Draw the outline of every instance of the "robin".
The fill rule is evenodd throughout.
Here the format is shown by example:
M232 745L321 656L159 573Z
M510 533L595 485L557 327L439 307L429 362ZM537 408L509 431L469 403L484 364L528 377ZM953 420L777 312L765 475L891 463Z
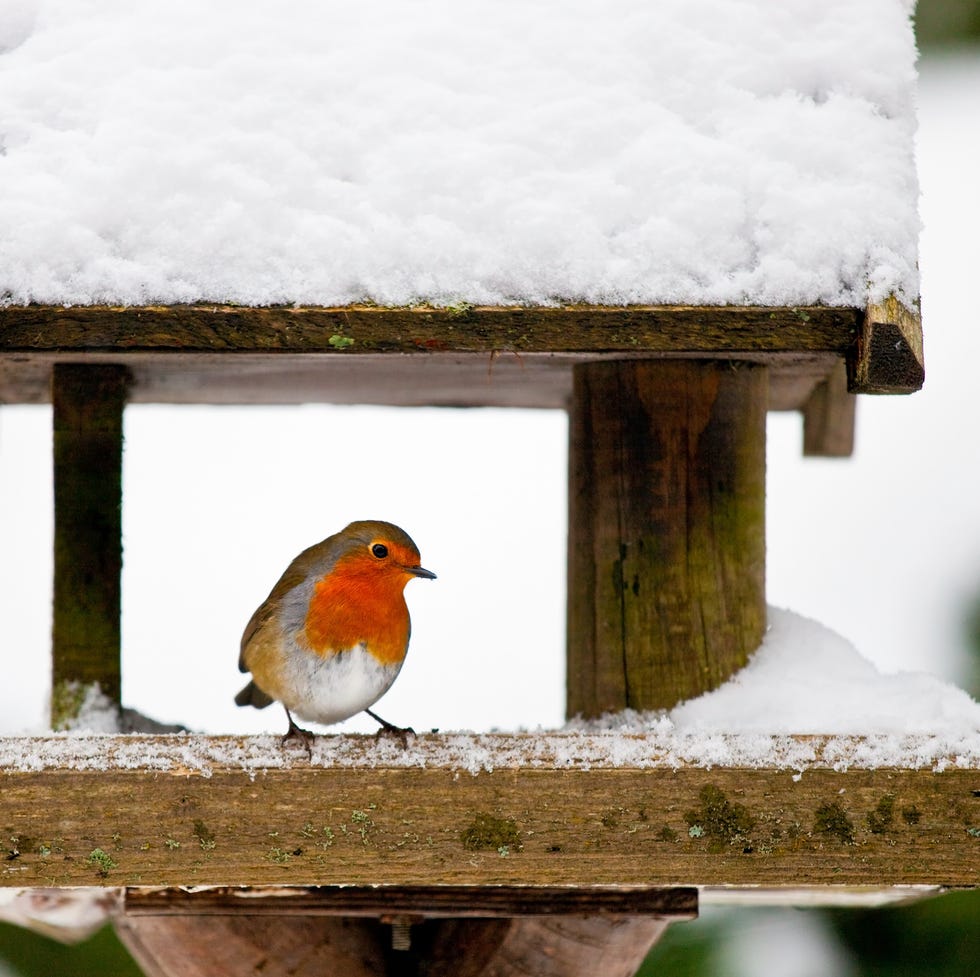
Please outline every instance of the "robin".
M274 701L282 702L290 725L282 741L300 737L308 746L314 734L298 726L292 716L323 724L334 724L365 710L383 729L405 737L406 731L383 720L369 709L390 687L400 671L410 640L410 619L403 588L414 576L434 580L436 575L421 566L418 547L403 530L389 522L354 521L344 529L302 552L295 558L247 624L241 639L239 669L252 675L250 682L234 697L237 705L264 708Z

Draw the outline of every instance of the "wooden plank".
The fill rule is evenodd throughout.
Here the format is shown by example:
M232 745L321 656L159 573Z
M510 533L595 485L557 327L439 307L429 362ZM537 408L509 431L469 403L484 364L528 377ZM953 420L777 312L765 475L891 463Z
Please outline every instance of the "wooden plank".
M408 886L296 886L273 888L234 887L170 888L131 887L124 891L124 910L127 915L223 915L244 913L250 915L331 915L383 917L466 918L510 918L530 916L589 915L651 916L689 919L697 916L698 892L693 887L600 886L584 889L545 886L501 885L490 887L445 884Z
M810 457L826 457L843 458L850 457L853 452L856 410L856 396L848 391L845 365L841 363L826 379L817 385L803 407L804 455Z
M373 353L464 352L702 352L845 352L854 344L862 311L843 307L679 306L605 306L567 305L551 307L495 306L403 307L354 306L331 308L289 306L265 307L199 305L134 307L32 305L0 307L0 352L34 352L42 350L101 352L146 350L180 352L316 352L347 356Z
M362 354L356 357L317 353L185 353L145 351L97 353L56 352L0 354L0 403L44 404L50 401L50 376L54 363L85 363L93 357L126 366L133 375L129 403L261 405L320 403L398 406L482 406L565 409L571 396L573 367L579 363L600 360L638 358L634 353L596 353L430 352L415 354ZM838 353L744 353L743 360L768 364L772 377L770 408L776 410L800 410L816 385L842 360ZM663 354L666 359L680 354Z
M923 386L925 376L924 369L922 323L919 309L910 309L892 296L883 302L868 305L853 356L848 358L849 389L855 393L894 394L915 392Z
M333 309L281 307L181 306L145 308L0 306L0 403L46 403L52 364L96 358L126 365L133 373L132 403L369 403L399 405L472 405L564 408L571 393L571 365L584 359L723 355L771 364L781 381L772 388L774 409L798 409L814 385L854 346L862 311L848 308L684 307L425 308L389 309L370 306Z
M86 688L97 682L108 699L119 703L121 690L120 633L122 540L121 532L123 408L130 376L123 365L57 365L53 373L54 475L54 555L52 728L61 728L76 715Z
M55 766L43 740L0 741L0 756L24 755L25 760L0 772L0 832L6 851L0 866L0 886L354 885L729 886L980 886L980 763L942 770L851 767L845 771L795 760L792 768L690 767L667 755L661 765L616 767L589 755L588 742L557 736L551 752L522 737L465 737L459 764L445 760L455 741L431 734L396 757L370 737L325 737L315 745L312 765L302 750L292 754L237 738L129 737L52 741L52 750L72 749L74 770ZM654 764L660 744L642 737L622 740L623 751L646 751ZM491 757L495 769L467 772L466 757ZM851 743L853 756L873 756L875 744ZM826 743L827 756L841 757L842 743Z
M575 391L570 411L567 714L594 717L614 710L668 708L720 685L745 663L760 643L765 625L765 427L768 381L765 367L697 361L589 363L575 369Z

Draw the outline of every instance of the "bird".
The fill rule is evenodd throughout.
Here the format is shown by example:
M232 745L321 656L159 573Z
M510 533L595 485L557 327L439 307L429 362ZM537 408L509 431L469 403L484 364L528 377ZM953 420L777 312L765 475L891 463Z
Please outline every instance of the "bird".
M392 686L404 662L412 628L403 589L412 578L437 579L435 574L421 566L419 549L404 529L383 520L359 520L303 551L293 560L245 626L240 645L239 671L251 673L250 680L235 697L236 704L263 709L276 700L283 705L289 724L283 743L300 737L309 751L314 734L298 725L293 717L325 725L335 724L364 711L380 724L379 733L390 732L404 738L412 731L387 722L369 708Z

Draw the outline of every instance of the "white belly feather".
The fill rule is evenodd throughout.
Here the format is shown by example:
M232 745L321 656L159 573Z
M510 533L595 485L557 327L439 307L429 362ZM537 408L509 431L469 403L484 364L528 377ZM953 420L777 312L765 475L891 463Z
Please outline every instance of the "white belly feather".
M387 691L399 673L402 662L384 666L365 650L362 644L326 658L313 652L294 646L294 651L283 662L282 701L292 714L304 720L327 725L342 721L368 708Z

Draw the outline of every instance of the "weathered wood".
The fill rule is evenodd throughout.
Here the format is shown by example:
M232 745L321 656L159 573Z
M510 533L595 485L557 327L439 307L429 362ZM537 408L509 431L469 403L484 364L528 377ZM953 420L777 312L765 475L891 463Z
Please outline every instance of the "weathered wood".
M324 737L314 748L314 767L301 751L249 762L219 760L247 748L249 740L211 739L214 761L202 766L191 737L122 737L85 740L77 747L101 770L44 769L43 750L18 740L0 744L0 755L25 748L33 759L23 769L0 772L0 886L135 885L980 886L980 772L974 768L839 770L808 764L804 770L674 766L668 755L659 766L612 767L596 759L574 766L575 740L560 738L549 764L524 738L513 738L514 757L497 756L493 771L470 772L440 760L447 740L432 733L406 752L404 762L372 764L380 748L371 737ZM656 764L656 739L635 738L623 747L646 749ZM872 756L874 743L852 744L853 756ZM128 767L134 755L152 758L143 769ZM487 749L485 738L472 738L478 756ZM842 745L836 739L825 752L839 758Z
M241 914L233 916L118 917L115 924L117 934L148 977L291 977L320 977L337 974L346 977L387 977L384 949L386 926L374 920L319 917L257 917Z
M123 415L129 372L120 365L57 365L54 369L52 388L54 437L54 569L52 725L57 729L78 711L80 690L97 682L103 693L118 704L121 686L120 649L121 498Z
M581 918L553 917L499 921L476 928L473 921L441 921L423 924L417 942L421 944L426 977L595 977L633 977L652 947L670 923L666 921L640 918L606 917ZM498 944L487 948L488 937Z
M726 356L770 364L773 372L772 409L800 409L813 387L853 348L862 311L848 308L672 307L434 308L265 308L194 306L131 308L30 306L0 308L0 402L43 403L49 398L49 378L53 363L97 359L127 365L134 377L130 400L135 403L370 403L403 406L428 405L564 408L571 394L571 365L582 360L660 356Z
M762 352L844 352L854 343L861 318L860 310L840 307L682 306L606 306L566 305L551 307L496 306L404 307L354 306L331 308L286 306L268 307L198 305L133 307L31 305L0 307L0 353L22 353L46 350L98 352L147 350L181 352L317 352L347 356L376 352L618 352L703 353Z
M921 316L918 309L910 309L892 296L881 303L870 304L866 311L853 354L848 359L849 390L856 393L893 394L915 392L923 386L925 376Z
M418 918L511 918L529 916L580 915L651 916L686 919L697 916L698 890L690 887L596 886L587 889L520 885L497 885L489 887L444 884L404 886L292 886L266 889L249 887L198 887L194 889L133 887L124 890L124 908L127 915L224 915L228 914L271 915L329 915Z
M316 403L398 406L489 406L564 410L571 398L573 365L583 362L633 356L625 353L470 352L370 353L352 356L323 353L189 353L140 351L98 354L100 359L125 365L133 375L129 403L252 405L274 405ZM770 410L801 410L814 387L841 361L842 354L824 352L806 353L743 353L745 359L769 365L771 376ZM91 354L80 352L59 352L0 354L0 402L42 404L50 399L50 375L54 363L87 361Z
M375 949L368 959L388 958L391 972L415 972L410 966L423 960L428 977L497 974L575 977L598 973L631 977L669 921L691 919L697 916L697 890L692 888L659 889L619 887L589 890L527 886L482 887L445 885L408 887L333 887L261 889L128 889L117 928L137 957L151 974L164 963L166 974L184 975L181 944L190 944L189 956L213 975L252 974L252 969L239 969L267 942L269 933L297 927L299 937L323 954L326 933L334 951L372 941ZM348 925L323 931L310 924L311 917L344 916ZM244 940L251 931L256 944L228 958L227 943ZM386 926L353 927L353 917L372 917ZM247 917L256 925L243 928L224 919ZM206 929L189 918L212 922ZM228 940L217 937L228 929Z
M853 451L856 408L856 396L848 391L846 370L842 362L826 379L816 386L803 409L804 455L810 457L850 457Z
M667 708L720 685L743 664L760 643L765 624L764 570L765 438L767 375L764 367L694 361L591 363L576 368L574 395L570 411L567 713L592 717L615 710Z
M667 920L623 917L553 917L518 919L420 921L413 926L405 948L392 949L390 927L374 920L294 916L284 917L253 916L245 912L234 915L121 916L114 922L120 938L149 977L280 977L319 977L324 974L364 977L416 974L422 960L427 977L572 977L631 977L668 924Z

